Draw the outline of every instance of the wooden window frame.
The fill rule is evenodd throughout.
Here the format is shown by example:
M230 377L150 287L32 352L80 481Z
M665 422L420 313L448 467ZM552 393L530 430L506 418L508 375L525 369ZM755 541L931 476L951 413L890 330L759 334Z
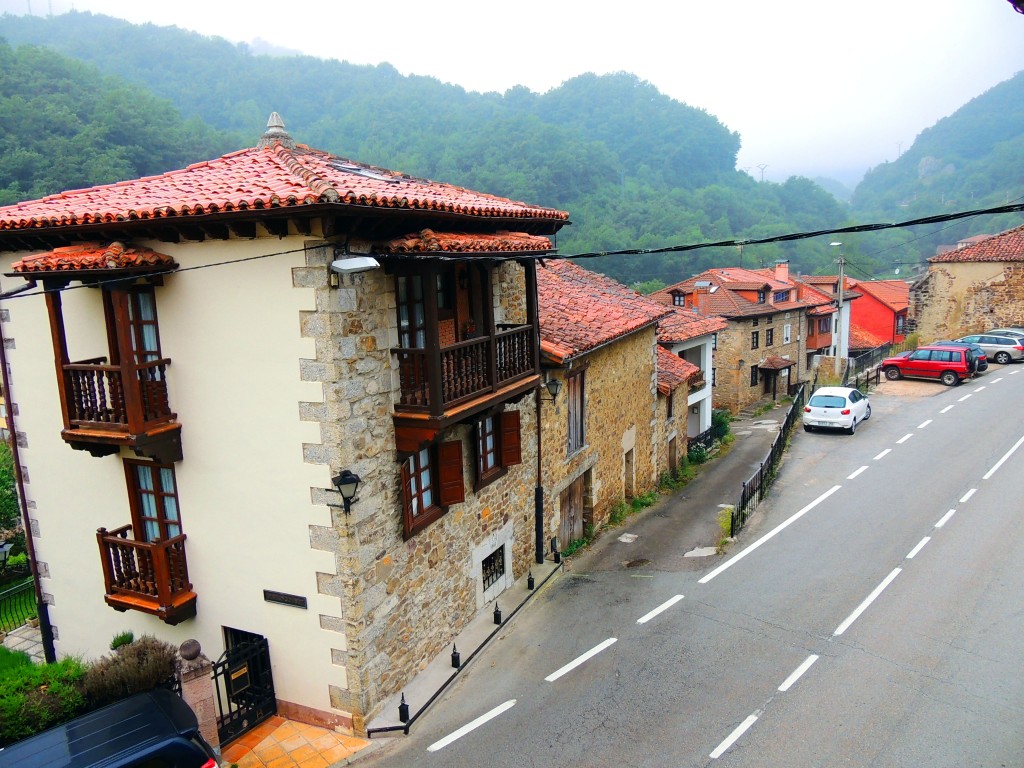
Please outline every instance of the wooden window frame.
M673 412L674 392L670 391L667 396L667 418L671 419L674 415Z
M753 387L757 386L759 383L759 373L758 364L753 364L750 369L750 386Z
M149 542L166 541L184 533L181 517L181 507L177 490L178 486L173 464L162 464L155 462L130 459L123 459L132 520L132 529L136 540ZM151 475L152 492L141 487L137 472L141 468L147 469ZM143 496L152 494L157 514L151 517L144 514ZM160 534L155 539L148 539L146 521L155 521ZM174 489L168 490L163 487L162 470L170 470ZM167 515L167 498L173 499L177 516L174 520ZM170 530L172 526L178 529L176 533Z
M768 347L773 346L774 340L774 328L767 328L765 335L765 346Z
M461 440L431 444L413 453L405 455L401 461L401 493L403 512L403 537L407 540L443 516L451 505L463 502L465 497ZM428 488L430 492L430 504L424 504L423 499ZM418 500L420 511L414 512L414 500ZM430 485L421 483L425 475ZM413 480L421 481L414 486Z
M751 349L754 350L758 349L760 345L759 340L760 339L759 332L755 330L751 332Z
M521 422L519 410L512 409L483 415L477 421L475 429L477 478L474 490L479 490L506 474L508 467L522 463L521 436ZM488 436L492 438L490 448L485 444Z
M586 420L585 369L565 377L568 419L567 430L567 451L570 456L586 447Z

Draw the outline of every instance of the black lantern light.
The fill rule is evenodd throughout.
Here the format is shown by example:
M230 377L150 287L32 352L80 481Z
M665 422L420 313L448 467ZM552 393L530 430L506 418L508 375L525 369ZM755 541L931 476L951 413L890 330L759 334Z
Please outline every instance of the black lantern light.
M346 469L333 478L332 482L336 487L341 495L343 500L345 514L348 515L351 511L351 505L354 501L358 501L356 495L361 478L350 470Z

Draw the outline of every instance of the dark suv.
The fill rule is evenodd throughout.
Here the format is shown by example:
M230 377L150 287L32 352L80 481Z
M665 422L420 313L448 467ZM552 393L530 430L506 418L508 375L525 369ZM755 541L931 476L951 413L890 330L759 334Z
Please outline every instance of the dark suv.
M164 688L132 696L0 749L0 768L218 768L214 752L200 734L196 716L180 697Z
M973 353L969 347L959 346L929 345L918 348L908 355L887 358L881 362L881 369L889 380L897 380L904 377L935 379L948 386L953 386L972 376L977 366Z

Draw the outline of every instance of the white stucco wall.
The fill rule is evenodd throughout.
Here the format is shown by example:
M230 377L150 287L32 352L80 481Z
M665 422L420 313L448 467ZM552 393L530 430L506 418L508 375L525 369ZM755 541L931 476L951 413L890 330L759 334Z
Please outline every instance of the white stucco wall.
M20 455L27 472L30 515L38 523L37 556L50 572L41 587L54 598L49 616L58 633L57 655L100 656L116 633L128 629L176 643L195 637L211 659L223 652L222 626L263 634L269 639L277 698L330 712L327 682L346 687L345 667L332 663L332 649L344 650L344 635L321 628L320 615L340 616L340 600L317 593L317 573L335 573L334 555L310 548L310 525L331 526L330 508L311 504L310 487L330 488L330 468L303 462L303 443L320 443L319 425L299 421L299 401L320 402L323 385L300 381L300 359L315 359L313 341L300 336L300 311L313 309L313 288L293 288L292 269L305 265L302 251L220 266L214 264L302 248L303 237L189 244L141 243L174 257L183 269L155 290L162 350L172 361L168 374L170 403L182 425L183 459L175 468L190 577L198 597L198 616L173 628L142 612L118 613L105 604L96 528L117 528L131 522L122 458L134 458L130 450L97 459L64 443L49 325L41 295L3 301L10 318L3 328L14 346L7 351L13 379L9 401L18 405L17 428L28 440ZM99 290L79 289L64 292L65 323L72 360L107 354ZM263 588L307 597L308 610L264 602ZM23 254L2 254L2 271ZM4 291L22 284L20 279L3 278Z

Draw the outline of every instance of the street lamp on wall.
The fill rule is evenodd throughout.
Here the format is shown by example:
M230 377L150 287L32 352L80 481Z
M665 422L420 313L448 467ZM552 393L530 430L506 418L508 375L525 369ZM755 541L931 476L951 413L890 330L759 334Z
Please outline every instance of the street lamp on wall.
M552 402L556 399L559 392L562 386L562 382L559 378L548 377L544 385L551 397Z
M354 501L358 501L356 495L361 479L359 476L347 468L338 475L333 478L332 482L338 490L342 497L344 507L344 511L347 516L351 511L351 505Z

